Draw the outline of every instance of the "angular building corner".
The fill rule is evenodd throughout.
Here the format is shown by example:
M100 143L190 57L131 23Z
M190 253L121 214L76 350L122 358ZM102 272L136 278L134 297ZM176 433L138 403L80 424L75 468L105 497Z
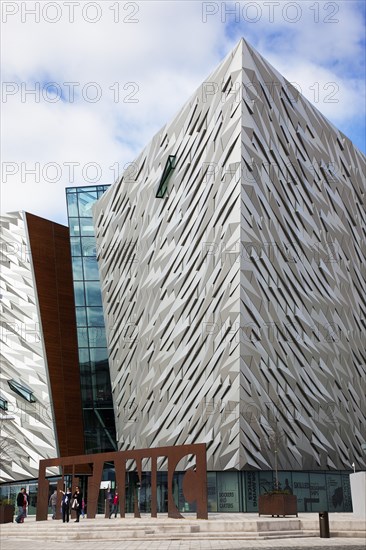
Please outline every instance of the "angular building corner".
M84 453L80 398L80 383L77 365L77 352L68 228L23 212L16 212L1 217L1 367L0 372L1 482L10 482L38 477L39 459ZM47 474L58 475L58 468L51 468Z
M365 156L253 49L243 40L193 95L170 124L164 126L124 174L95 205L94 215L119 449L125 449L202 442L207 443L208 469L348 470L353 462L361 469L366 467L361 445L365 439L365 381L364 330L365 302L363 266L365 262L364 224ZM189 459L180 469L190 466Z

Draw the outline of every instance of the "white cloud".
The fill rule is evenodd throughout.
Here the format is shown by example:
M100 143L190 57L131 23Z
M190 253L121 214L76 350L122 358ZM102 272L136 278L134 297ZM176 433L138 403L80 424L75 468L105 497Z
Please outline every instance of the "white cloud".
M39 23L34 23L34 16L23 14L26 22L21 22L21 13L10 16L3 26L3 78L4 82L26 83L29 88L37 81L42 85L53 80L63 87L64 101L52 103L41 98L38 104L30 94L22 103L20 91L3 102L3 163L18 162L18 172L1 185L1 211L25 209L42 216L65 222L64 186L92 183L83 179L82 167L93 161L101 165L102 177L98 183L112 183L114 174L110 166L131 161L164 123L170 120L195 89L209 74L234 45L240 36L244 36L288 79L299 83L306 97L312 100L316 91L309 88L319 81L319 102L315 105L336 124L349 125L355 115L359 115L362 103L361 56L362 18L359 13L359 3L350 2L332 3L341 5L338 24L315 23L310 19L315 15L309 8L314 2L300 2L305 16L294 26L279 17L272 23L264 18L252 25L241 18L236 22L228 17L225 25L222 21L221 2L212 3L219 11L202 22L202 2L94 2L99 6L101 17L97 24L89 23L82 18L82 10L88 2L79 1L74 22L68 22L68 6L62 1L57 3L61 20L53 25L42 18ZM42 169L50 163L58 163L62 171L59 181L52 183L42 178ZM324 103L325 84L335 81L339 87L336 97L340 103ZM22 183L22 161L28 169L40 162L41 176L38 184L31 175ZM83 89L91 95L96 89L85 87L89 82L96 82L102 94L100 101L92 103L80 93ZM71 103L65 82L76 82L77 100ZM75 168L76 182L70 181L68 162L79 162ZM324 9L325 3L319 2L320 16L329 15ZM119 8L119 23L113 21L117 4ZM46 16L51 19L57 13L50 8ZM86 13L91 18L97 13L90 7ZM30 8L36 2L17 2ZM128 23L127 19L137 19L139 23ZM138 103L127 101L137 99Z

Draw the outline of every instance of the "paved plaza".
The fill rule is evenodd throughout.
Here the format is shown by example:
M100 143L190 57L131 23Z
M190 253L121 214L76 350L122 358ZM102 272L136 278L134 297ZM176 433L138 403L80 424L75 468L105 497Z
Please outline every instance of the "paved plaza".
M0 526L0 550L17 550L21 547L31 550L42 550L42 544L53 550L60 550L71 547L81 550L195 550L286 549L290 550L315 549L329 550L334 548L350 550L366 549L366 520L356 517L351 514L329 514L331 538L319 538L318 514L299 514L299 518L282 518L260 517L256 514L209 514L209 521L187 517L182 520L175 520L162 516L156 519L144 515L140 520L130 517L107 520L102 515L92 520L85 519L76 524L73 520L64 524L60 521L52 521L36 522L34 517L28 517L23 524L10 523Z
M330 549L364 550L366 545L365 540L342 538L324 539L306 538L304 539L285 539L266 541L237 541L233 540L229 541L223 540L209 541L205 540L201 541L181 541L177 540L169 541L109 541L101 543L100 541L72 541L52 542L51 546L53 550L63 550L71 547L80 550L199 550L242 550L259 549L264 550L281 549L294 550L313 549L332 550ZM0 543L1 550L19 550L20 546L30 550L42 550L39 541L28 541L25 531L18 539L9 541L1 536Z

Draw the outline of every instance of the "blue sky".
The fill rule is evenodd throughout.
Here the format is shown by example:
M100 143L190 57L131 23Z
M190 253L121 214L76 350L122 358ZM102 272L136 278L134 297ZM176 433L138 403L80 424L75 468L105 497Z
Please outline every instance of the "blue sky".
M72 14L65 2L39 2L39 13L33 14L37 2L2 2L2 68L3 92L2 115L2 164L1 211L25 210L62 223L66 223L65 186L112 183L127 163L132 161L158 130L175 115L178 110L243 36L282 74L301 89L303 94L336 126L348 136L361 150L365 152L365 2L348 0L335 2L301 0L297 2L278 1L234 2L165 1L133 2L85 2L81 0L74 5Z

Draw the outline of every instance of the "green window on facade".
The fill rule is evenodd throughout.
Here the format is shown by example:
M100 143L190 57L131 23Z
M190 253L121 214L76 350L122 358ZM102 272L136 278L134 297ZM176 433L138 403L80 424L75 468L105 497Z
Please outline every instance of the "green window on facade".
M37 401L35 397L34 398L34 393L32 389L22 382L13 379L9 380L8 379L8 384L11 389L16 393L31 403L35 403Z
M156 198L163 198L165 195L167 191L168 181L176 165L176 156L174 155L169 155L162 175L156 195Z

